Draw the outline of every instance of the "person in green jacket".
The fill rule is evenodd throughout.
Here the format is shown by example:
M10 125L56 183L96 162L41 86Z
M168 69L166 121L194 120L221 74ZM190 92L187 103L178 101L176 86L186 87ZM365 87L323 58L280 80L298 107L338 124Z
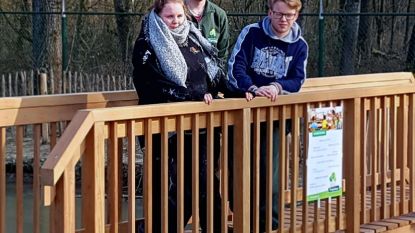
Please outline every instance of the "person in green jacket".
M228 55L229 39L229 28L228 19L225 11L217 5L212 2L208 0L185 0L186 4L191 16L191 21L195 23L196 27L201 31L203 36L209 40L218 50L218 56L225 64L227 60Z

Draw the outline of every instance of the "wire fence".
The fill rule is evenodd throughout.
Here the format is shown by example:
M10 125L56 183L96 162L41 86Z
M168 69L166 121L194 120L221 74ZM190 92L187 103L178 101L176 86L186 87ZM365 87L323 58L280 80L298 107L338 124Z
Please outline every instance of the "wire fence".
M83 78L89 80L95 77L109 77L110 83L119 83L118 77L129 80L132 72L131 56L134 43L141 27L142 13L114 13L68 12L64 15L60 13L46 12L39 13L27 12L0 12L0 79L0 88L8 86L24 72L45 73L54 78L54 93L65 93L62 83L69 73L86 74ZM309 45L309 55L307 72L309 77L400 71L415 71L415 13L397 13L393 14L377 13L363 13L359 14L337 13L335 14L302 14L298 21L303 30L303 35ZM240 14L228 13L231 37L231 49L242 28L248 24L256 22L265 16L264 14ZM40 91L36 87L40 80L38 75L30 76L26 76L33 79L35 95ZM122 87L130 90L133 86L127 84ZM83 90L80 86L73 91Z

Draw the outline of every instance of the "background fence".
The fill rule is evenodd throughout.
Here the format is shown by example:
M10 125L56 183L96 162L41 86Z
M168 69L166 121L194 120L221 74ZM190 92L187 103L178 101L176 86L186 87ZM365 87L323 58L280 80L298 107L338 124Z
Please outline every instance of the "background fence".
M39 94L40 76L35 73L47 73L48 93L60 93L125 89L133 88L130 77L132 72L131 55L134 42L139 32L143 13L116 13L66 12L66 14L46 12L36 14L31 12L0 12L0 95L5 96L24 94L25 88L17 88L18 83L32 83L33 90L26 89L26 94ZM299 19L303 34L309 45L308 77L400 71L415 71L415 12L390 14L380 13L349 13L317 14L303 13ZM256 22L266 15L262 14L244 14L228 13L231 36L231 49L241 29L247 24ZM66 70L66 76L61 70Z

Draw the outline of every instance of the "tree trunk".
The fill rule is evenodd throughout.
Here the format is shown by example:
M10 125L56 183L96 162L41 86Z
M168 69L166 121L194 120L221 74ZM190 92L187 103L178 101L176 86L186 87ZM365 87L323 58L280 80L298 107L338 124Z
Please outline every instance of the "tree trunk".
M411 22L410 20L411 16L407 16L406 19L405 35L405 44L408 40L410 27L410 22ZM408 0L407 11L407 13L410 13L411 11L411 4L412 0Z
M389 48L391 52L393 49L393 45L395 29L395 25L396 17L394 16L392 16L391 25L390 35ZM397 8L396 3L396 1L394 0L392 0L392 12L394 12L395 13Z
M356 46L356 42L358 37L359 21L359 16L347 16L347 23L343 24L342 32L343 36L343 45L341 57L341 61L340 74L345 75L355 74L354 66ZM360 0L345 0L345 13L360 13Z
M408 49L406 62L407 62L408 69L413 72L415 71L415 23L412 29L411 37L409 42L409 46Z
M369 16L361 16L359 22L357 46L359 55L360 58L370 56L369 50L370 51L371 49L371 41L369 37L370 34L371 36L372 24ZM362 1L361 4L361 8L360 12L370 12L369 7L370 9L370 2L368 1Z
M39 14L33 14L32 19L32 34L33 40L32 45L33 67L35 69L40 69L43 65L44 60L46 51L45 47L46 41L46 34L45 27L46 19L45 15ZM32 8L33 12L40 12L45 10L44 6L41 0L32 0Z
M131 36L132 21L130 16L116 15L116 20L118 36L119 50L122 57L123 65L122 69L124 74L129 72L127 69L129 62L129 56L132 52L132 48L129 42ZM114 0L114 6L115 12L122 13L131 12L131 4L130 6L131 1L127 0Z
M51 35L51 44L50 49L51 49L50 53L49 62L53 71L53 75L55 79L54 82L55 86L53 87L55 91L59 91L59 84L62 79L62 42L61 25L60 20L62 15L56 14L50 16L49 27L51 32L50 37ZM50 11L54 12L58 12L61 10L59 6L58 0L54 0L52 1L47 1L49 6Z

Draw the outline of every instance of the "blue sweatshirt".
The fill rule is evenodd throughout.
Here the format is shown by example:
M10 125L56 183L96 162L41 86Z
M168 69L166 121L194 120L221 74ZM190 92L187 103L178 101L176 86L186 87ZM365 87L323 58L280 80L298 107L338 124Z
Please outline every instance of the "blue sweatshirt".
M270 17L265 17L262 21L247 26L241 31L228 62L228 72L229 80L245 91L251 90L265 85L276 84L281 86L284 92L298 92L306 78L306 69L308 54L308 44L301 35L301 30L298 24L294 23L289 34L283 38L279 38L272 32Z

